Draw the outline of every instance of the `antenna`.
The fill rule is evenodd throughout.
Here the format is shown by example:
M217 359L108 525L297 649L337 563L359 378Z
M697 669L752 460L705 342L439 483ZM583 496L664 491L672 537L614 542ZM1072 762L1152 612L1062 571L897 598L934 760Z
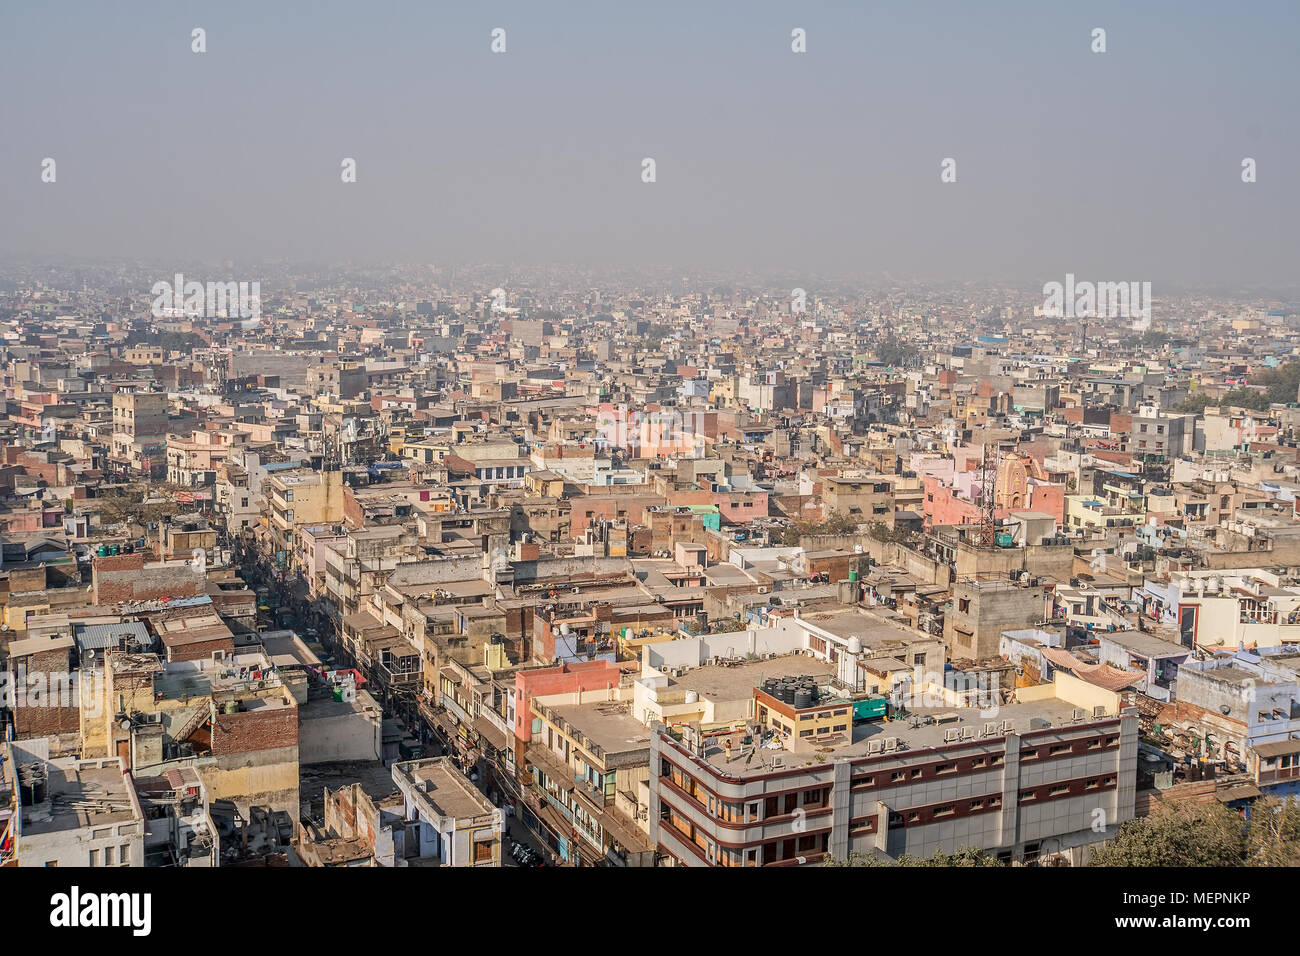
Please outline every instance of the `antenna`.
M981 512L979 544L983 548L993 549L996 544L996 502L995 497L999 455L999 450L996 443L985 441L981 480L981 499L980 504Z

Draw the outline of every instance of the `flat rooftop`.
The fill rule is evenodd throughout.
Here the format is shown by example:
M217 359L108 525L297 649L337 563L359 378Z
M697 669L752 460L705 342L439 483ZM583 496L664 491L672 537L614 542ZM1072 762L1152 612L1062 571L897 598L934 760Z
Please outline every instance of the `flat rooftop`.
M1191 649L1142 632L1134 631L1117 631L1113 632L1101 632L1096 635L1101 641L1113 643L1133 653L1149 658L1154 658L1191 655Z
M751 747L734 748L729 761L722 744L723 735L706 744L704 759L719 772L742 778L770 773L774 756L787 769L807 764L820 765L846 758L857 759L869 756L894 759L906 756L908 752L948 746L983 747L991 753L1004 749L1003 735L981 736L986 724L1010 722L1012 732L1017 734L1054 729L1068 730L1075 726L1073 718L1076 705L1060 698L1025 703L1000 705L992 715L984 717L978 708L927 708L909 709L907 717L886 721L869 721L850 725L850 732L806 740L789 740L779 749L765 749L751 753ZM871 741L881 742L890 737L899 739L898 750L887 753L870 753ZM973 728L974 736L955 743L944 739L953 728L969 733ZM1082 724L1094 722L1090 710ZM1118 714L1107 714L1104 719L1114 719Z
M74 760L47 763L47 800L22 808L22 827L24 836L30 836L131 822L140 818L120 766L115 760L102 767L93 765L81 766Z
M601 749L607 759L614 755L649 750L650 733L646 725L631 716L628 704L617 702L602 702L589 704L548 707L547 711L561 719L593 744Z
M880 614L858 609L803 615L801 620L846 641L851 637L859 638L863 646L879 652L903 648L916 641L933 641L938 639L902 625L895 623Z
M828 679L835 675L835 667L829 663L800 654L792 654L759 661L747 661L733 666L711 665L694 668L677 678L669 677L669 687L697 691L702 697L715 702L750 698L755 687L760 686L765 678L778 678L804 676Z
M455 767L448 757L419 760L400 762L393 765L393 780L402 788L404 783L415 799L428 803L439 816L460 819L490 814L496 808Z

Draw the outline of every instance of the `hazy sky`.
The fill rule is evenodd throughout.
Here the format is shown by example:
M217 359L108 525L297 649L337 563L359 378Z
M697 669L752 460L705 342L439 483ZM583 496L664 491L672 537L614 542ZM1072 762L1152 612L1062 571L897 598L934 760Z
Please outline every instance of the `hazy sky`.
M0 2L0 251L22 253L250 261L254 258L669 265L1042 281L1061 279L1292 283L1296 278L1300 192L1300 2L1274 2L775 2L408 2L36 3ZM357 159L357 183L339 181L343 157ZM939 182L943 158L956 159L957 183ZM191 53L192 28L206 29L207 53ZM1092 28L1106 28L1107 53L1091 52ZM507 53L489 51L494 27L506 29ZM790 52L794 27L807 30L807 53ZM57 183L40 182L44 157L57 160ZM1258 162L1258 182L1242 184L1241 160ZM657 183L641 182L642 158L657 162Z

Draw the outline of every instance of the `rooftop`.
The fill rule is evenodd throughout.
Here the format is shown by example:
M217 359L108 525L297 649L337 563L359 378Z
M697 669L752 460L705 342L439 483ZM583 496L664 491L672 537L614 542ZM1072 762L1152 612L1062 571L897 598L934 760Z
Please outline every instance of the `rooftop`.
M392 773L393 779L400 789L418 802L426 802L436 815L454 819L465 819L493 813L496 808L456 768L449 757L438 757L394 763Z
M58 760L46 763L47 783L46 800L22 807L22 828L24 837L131 822L142 818L137 803L127 784L119 759L101 761ZM21 774L31 763L18 767Z
M830 679L835 673L834 665L798 653L760 661L747 661L731 666L714 665L694 668L677 678L669 678L669 687L696 691L703 697L712 701L725 701L751 698L754 689L762 684L763 679L772 677L807 676Z
M719 737L706 743L704 759L718 772L742 778L771 772L774 757L783 768L829 764L840 759L860 759L868 756L895 759L912 751L957 747L997 752L1003 751L1005 734L1052 730L1064 731L1095 721L1089 708L1085 718L1075 723L1076 705L1066 700L1054 698L1024 703L1004 704L988 711L959 707L909 709L906 717L880 722L871 721L852 724L849 732L807 740L788 740L781 747L751 753L751 748L733 748L730 761ZM892 737L898 741L895 751L883 752L884 742ZM1119 715L1108 712L1103 719L1111 722ZM962 740L947 739L954 729ZM996 725L996 732L985 734Z

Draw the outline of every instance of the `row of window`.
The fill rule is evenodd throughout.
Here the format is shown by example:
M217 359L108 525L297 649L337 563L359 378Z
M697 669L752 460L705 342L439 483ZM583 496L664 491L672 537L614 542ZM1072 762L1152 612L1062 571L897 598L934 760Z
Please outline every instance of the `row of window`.
M130 844L125 843L120 845L109 845L102 848L90 848L88 867L115 866L125 866L130 864Z
M968 758L963 760L875 773L853 778L854 789L864 789L880 786L889 786L903 784L961 772L972 772L1004 765L1004 755L999 753Z
M661 764L661 777L670 781L675 788L712 816L726 822L751 824L781 816L791 815L801 809L805 811L820 810L829 806L830 787L823 787L768 796L747 803L723 800L702 787L696 780L670 761L664 759Z

